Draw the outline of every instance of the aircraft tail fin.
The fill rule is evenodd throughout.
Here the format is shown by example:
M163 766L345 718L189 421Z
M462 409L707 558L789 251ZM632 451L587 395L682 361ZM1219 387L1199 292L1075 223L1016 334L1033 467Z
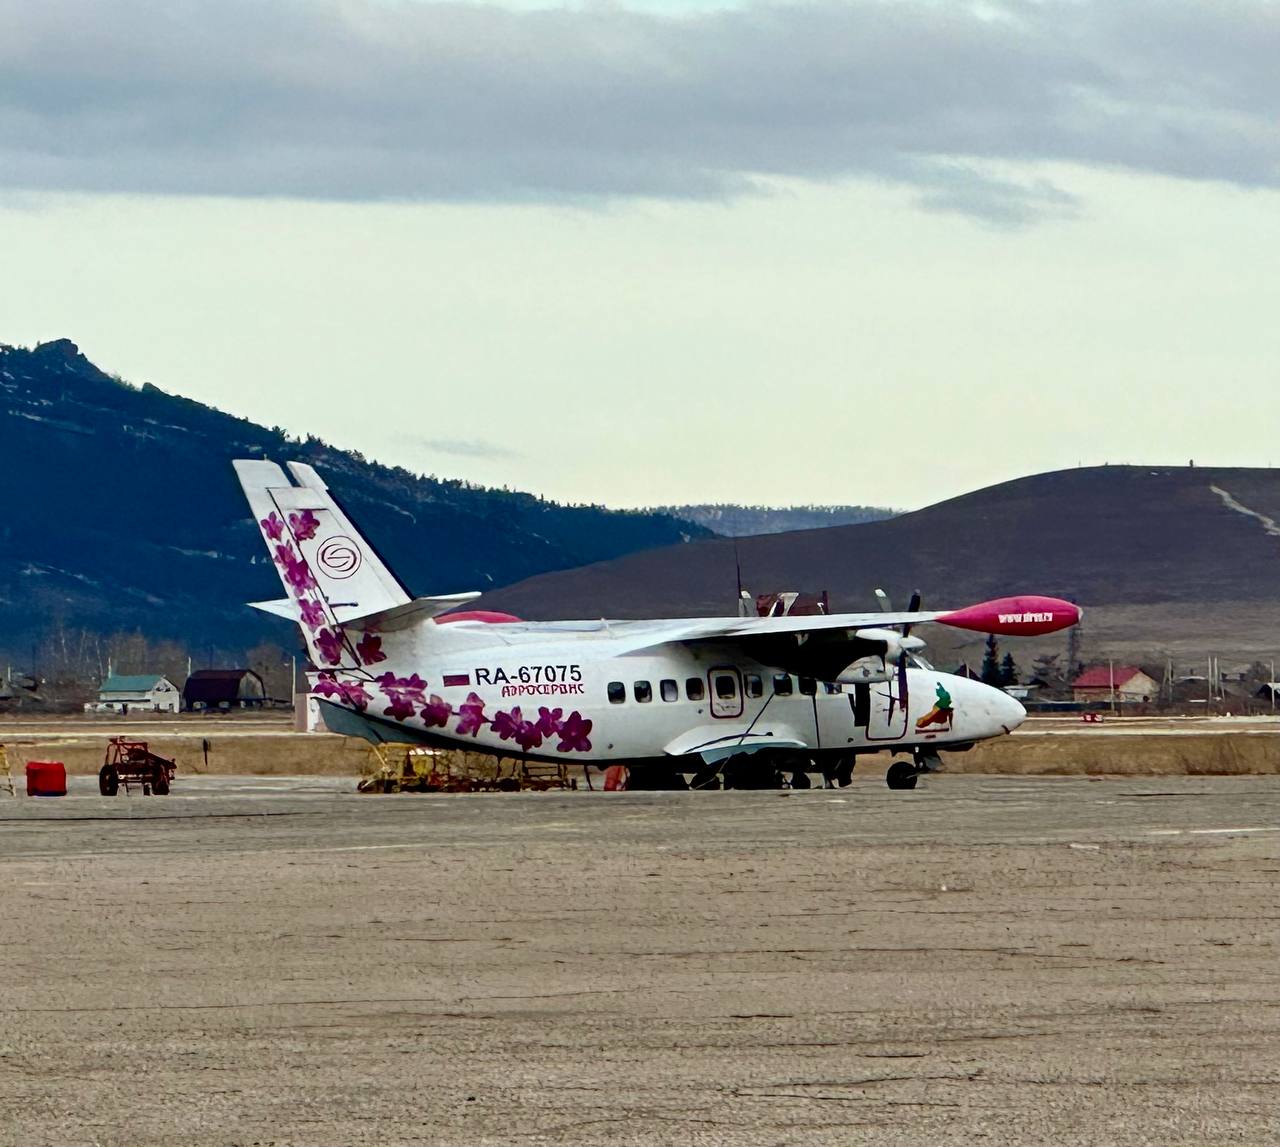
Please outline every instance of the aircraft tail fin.
M359 668L363 661L358 649L343 632L345 623L407 605L412 599L367 540L362 537L311 465L294 462L288 463L294 484L277 463L257 460L237 460L232 463L307 642L312 661L320 668ZM287 615L277 602L271 612Z

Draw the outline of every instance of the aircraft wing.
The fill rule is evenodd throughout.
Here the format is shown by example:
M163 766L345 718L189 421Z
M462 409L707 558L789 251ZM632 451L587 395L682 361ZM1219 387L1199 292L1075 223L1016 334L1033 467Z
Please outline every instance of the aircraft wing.
M794 664L798 661L814 660L813 675L821 677L846 653L858 656L870 651L870 645L895 645L903 627L933 622L967 630L1011 636L1035 636L1064 629L1080 621L1081 608L1062 599L1032 595L996 599L959 610L856 613L820 615L692 619L647 624L625 652L637 652L666 643L737 645L767 664ZM806 655L798 658L792 652L807 648Z

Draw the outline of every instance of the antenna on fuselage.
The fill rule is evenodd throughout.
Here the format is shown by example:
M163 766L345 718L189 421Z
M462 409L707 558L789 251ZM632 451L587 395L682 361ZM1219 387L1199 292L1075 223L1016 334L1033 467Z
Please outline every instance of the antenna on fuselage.
M744 592L742 584L740 555L737 537L732 540L735 560L737 602L738 614L740 618L746 618L749 614L747 606L751 596Z

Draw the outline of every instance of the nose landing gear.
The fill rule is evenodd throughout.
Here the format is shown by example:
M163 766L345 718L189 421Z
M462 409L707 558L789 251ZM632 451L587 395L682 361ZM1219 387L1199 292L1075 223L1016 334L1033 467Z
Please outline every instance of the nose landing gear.
M886 784L891 789L915 789L919 776L939 770L942 765L941 758L934 749L912 749L912 759L908 761L894 761L889 767L886 774Z

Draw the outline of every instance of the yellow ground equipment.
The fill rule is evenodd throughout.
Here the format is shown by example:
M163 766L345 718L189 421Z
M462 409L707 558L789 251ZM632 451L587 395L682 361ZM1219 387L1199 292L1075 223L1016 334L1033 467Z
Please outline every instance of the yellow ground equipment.
M10 796L18 796L12 774L6 746L0 743L0 788L5 788Z
M577 788L576 780L569 777L567 764L563 762L522 762L520 770L521 788L538 791L545 791L553 789L567 790Z
M564 763L534 763L492 758L487 755L385 743L371 746L357 785L358 791L367 793L426 792L475 792L565 789L576 788L576 782L570 779Z

